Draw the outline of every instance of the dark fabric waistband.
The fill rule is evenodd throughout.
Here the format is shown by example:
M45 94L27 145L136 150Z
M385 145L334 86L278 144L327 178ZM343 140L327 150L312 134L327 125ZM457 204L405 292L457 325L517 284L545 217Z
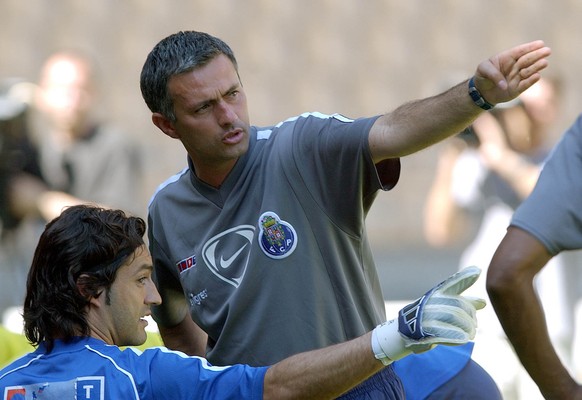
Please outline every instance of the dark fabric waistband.
M358 399L373 400L400 400L405 399L405 392L401 381L394 371L391 364L362 383L344 394L337 399L344 400L354 400Z

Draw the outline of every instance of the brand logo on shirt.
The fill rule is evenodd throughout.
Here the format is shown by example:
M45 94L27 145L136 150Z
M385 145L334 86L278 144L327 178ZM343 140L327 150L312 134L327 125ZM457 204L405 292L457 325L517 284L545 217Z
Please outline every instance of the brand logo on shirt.
M241 225L225 231L215 236L206 242L202 250L202 256L205 263L212 273L225 282L237 288L242 281L247 268L255 232L255 228L250 225Z
M196 257L197 256L193 255L189 257L176 263L179 273L181 273L188 269L193 268L196 264Z
M276 213L268 211L262 214L259 218L258 223L260 234L258 239L260 247L267 256L274 259L279 259L287 257L295 250L297 243L297 237L295 229L290 224L282 220Z
M188 295L191 306L197 305L201 305L202 301L206 299L208 295L207 289L204 289L195 295L191 293Z

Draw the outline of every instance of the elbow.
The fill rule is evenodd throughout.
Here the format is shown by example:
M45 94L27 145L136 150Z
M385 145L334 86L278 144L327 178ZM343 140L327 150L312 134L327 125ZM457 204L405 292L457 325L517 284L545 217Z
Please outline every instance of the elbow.
M515 276L504 269L498 264L491 263L487 272L486 283L486 290L488 295L493 303L498 299L506 295L514 284Z
M512 300L517 301L524 296L530 296L534 291L534 277L544 266L551 257L551 255L541 242L528 233L517 228L510 227L507 234L500 244L492 258L487 272L486 285L487 292L493 305L507 303Z
M508 296L527 279L519 268L517 268L518 262L517 260L512 260L510 255L507 256L496 254L492 260L487 271L486 282L486 287L487 293L493 304L500 301L500 299L509 297Z

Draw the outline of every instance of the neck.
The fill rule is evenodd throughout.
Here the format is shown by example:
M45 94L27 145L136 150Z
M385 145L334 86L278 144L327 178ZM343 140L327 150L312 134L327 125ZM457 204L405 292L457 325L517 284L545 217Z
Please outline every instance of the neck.
M234 167L238 159L228 162L221 165L205 166L198 165L194 165L194 171L199 180L215 188L219 188L223 184L227 177Z

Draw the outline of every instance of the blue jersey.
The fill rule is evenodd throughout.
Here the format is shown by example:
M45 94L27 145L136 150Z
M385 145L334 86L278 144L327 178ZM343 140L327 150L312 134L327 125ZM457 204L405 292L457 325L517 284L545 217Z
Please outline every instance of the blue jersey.
M66 400L71 399L93 400L112 399L262 399L264 375L269 367L260 367L256 368L244 365L221 367L212 366L204 358L187 356L180 352L171 351L163 347L151 348L142 352L131 348L123 350L116 346L108 345L100 340L92 338L78 338L71 342L56 341L53 351L46 355L46 348L42 343L37 350L22 357L0 371L0 393L3 400L52 399Z

